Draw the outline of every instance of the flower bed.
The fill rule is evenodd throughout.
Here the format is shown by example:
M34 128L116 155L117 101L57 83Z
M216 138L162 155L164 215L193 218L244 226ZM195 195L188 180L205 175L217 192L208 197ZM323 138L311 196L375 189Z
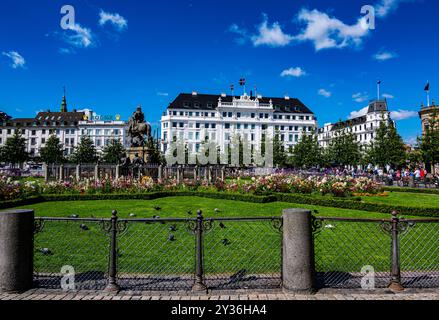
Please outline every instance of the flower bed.
M44 195L68 194L75 195L112 194L132 194L167 191L186 191L219 192L260 195L268 195L280 193L285 194L305 194L328 195L339 198L348 197L358 194L378 195L383 193L383 186L367 178L356 179L349 177L315 177L303 178L291 175L278 174L249 179L242 179L238 178L225 181L219 180L211 184L204 180L185 180L178 184L176 180L165 180L156 182L148 176L138 180L121 178L117 180L107 179L95 180L91 179L75 182L58 182L28 181L23 182L14 181L10 178L4 177L0 178L0 201L29 198L33 196Z

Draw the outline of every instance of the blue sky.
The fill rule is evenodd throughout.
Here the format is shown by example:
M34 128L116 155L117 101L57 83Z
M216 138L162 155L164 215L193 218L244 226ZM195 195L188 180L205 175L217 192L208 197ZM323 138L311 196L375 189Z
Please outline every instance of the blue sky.
M435 0L308 1L262 0L245 1L173 0L149 1L121 0L117 1L79 0L64 1L46 0L31 1L17 0L1 0L0 9L0 109L15 117L33 117L38 110L59 109L63 86L67 87L69 108L90 108L102 115L120 115L126 120L138 104L142 104L148 121L156 124L169 103L179 92L228 93L230 84L238 85L239 78L246 76L249 90L256 86L259 93L268 96L282 96L286 94L300 99L316 113L320 125L349 117L352 111L358 111L365 107L368 101L376 97L376 80L382 79L381 93L386 95L401 133L406 140L412 140L422 131L417 112L426 98L423 88L429 79L431 86L431 96L435 99L435 87L439 85L437 60L439 47L436 18L439 12L439 2ZM367 3L375 7L376 25L373 31L361 27L361 7ZM66 30L61 28L61 6L71 4L75 9L75 25Z

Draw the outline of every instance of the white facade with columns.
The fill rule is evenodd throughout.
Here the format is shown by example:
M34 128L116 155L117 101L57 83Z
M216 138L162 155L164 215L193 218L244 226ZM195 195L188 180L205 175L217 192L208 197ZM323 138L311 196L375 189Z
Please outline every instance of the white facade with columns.
M303 134L315 133L317 128L317 120L313 112L297 99L287 97L279 98L265 98L261 96L252 97L245 94L241 96L213 95L207 95L195 93L189 94L181 94L171 103L161 119L161 144L162 152L166 152L173 141L183 141L187 144L189 152L199 152L203 141L213 142L224 150L225 146L230 143L234 136L239 136L253 146L259 148L265 135L273 138L277 133L287 151L298 142Z

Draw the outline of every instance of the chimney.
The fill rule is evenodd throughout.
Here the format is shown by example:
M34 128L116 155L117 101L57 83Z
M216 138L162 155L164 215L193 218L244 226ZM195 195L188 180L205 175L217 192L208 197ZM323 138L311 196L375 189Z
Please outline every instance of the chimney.
M192 94L192 96L196 96L199 94L195 91L193 91Z

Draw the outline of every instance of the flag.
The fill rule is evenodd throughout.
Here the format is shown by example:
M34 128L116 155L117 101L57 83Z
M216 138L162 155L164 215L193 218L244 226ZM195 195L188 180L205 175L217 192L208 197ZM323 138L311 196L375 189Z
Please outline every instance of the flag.
M379 85L383 82L380 80L378 80L377 83Z
M240 86L245 86L246 84L246 79L244 78L242 78L239 80Z
M424 91L429 91L430 89L430 84L428 81L427 84L424 89Z

